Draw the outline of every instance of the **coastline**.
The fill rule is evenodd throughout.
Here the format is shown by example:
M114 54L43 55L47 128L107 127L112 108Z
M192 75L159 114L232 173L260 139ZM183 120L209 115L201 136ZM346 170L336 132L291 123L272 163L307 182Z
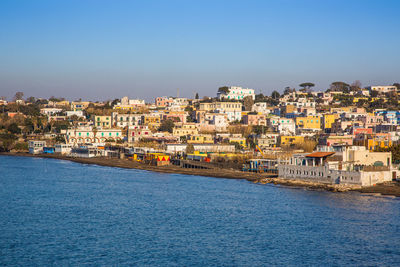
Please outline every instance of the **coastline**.
M353 191L373 195L380 195L400 197L400 182L394 182L386 184L380 184L372 187L356 188L316 183L298 180L287 180L279 178L272 178L267 175L260 173L248 173L230 169L222 169L218 168L206 169L187 169L178 167L173 165L163 166L158 166L148 165L124 159L108 158L104 157L84 158L76 158L53 154L43 154L35 155L24 152L0 152L0 155L29 157L46 158L64 160L84 164L90 164L102 166L144 170L162 173L170 173L220 178L231 179L244 179L255 183L266 184L271 183L275 185L279 185L295 187L302 187L311 190L320 190L334 192L344 192Z

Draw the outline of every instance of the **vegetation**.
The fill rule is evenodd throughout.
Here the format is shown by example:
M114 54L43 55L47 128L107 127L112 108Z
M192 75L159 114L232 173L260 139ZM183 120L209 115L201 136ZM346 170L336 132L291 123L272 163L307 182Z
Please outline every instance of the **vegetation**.
M161 124L158 130L159 131L166 131L172 133L173 131L173 129L175 125L173 121L169 119L168 120L164 120Z

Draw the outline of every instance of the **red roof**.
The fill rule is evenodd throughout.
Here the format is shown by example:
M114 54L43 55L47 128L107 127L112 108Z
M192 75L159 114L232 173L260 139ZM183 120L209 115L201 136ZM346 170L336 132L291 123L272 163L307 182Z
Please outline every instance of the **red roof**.
M319 158L326 157L330 156L336 153L334 152L314 152L305 156L308 157Z

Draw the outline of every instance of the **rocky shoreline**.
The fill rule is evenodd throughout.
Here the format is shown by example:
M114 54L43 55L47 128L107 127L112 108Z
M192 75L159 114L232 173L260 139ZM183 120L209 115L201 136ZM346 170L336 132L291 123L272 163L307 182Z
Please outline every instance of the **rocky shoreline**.
M298 180L289 180L278 178L272 178L267 175L258 173L248 173L230 169L222 169L218 168L208 169L184 169L174 165L164 166L154 166L132 161L125 159L108 158L104 157L86 158L76 158L53 154L46 154L34 155L24 152L2 152L0 155L17 156L32 157L49 158L70 161L85 164L93 164L103 166L115 167L131 169L137 169L165 173L171 173L221 178L232 179L245 179L254 183L282 185L286 186L303 187L310 190L321 190L333 192L341 192L356 191L362 193L377 195L387 195L400 197L400 182L392 182L378 185L371 187L352 187L340 185L332 185L316 183Z

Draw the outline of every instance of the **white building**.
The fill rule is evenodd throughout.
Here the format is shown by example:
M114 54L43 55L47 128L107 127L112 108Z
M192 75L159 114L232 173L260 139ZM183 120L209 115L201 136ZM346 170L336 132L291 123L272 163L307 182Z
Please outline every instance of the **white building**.
M393 180L392 179L391 162L389 165L377 164L371 165L371 160L363 161L369 156L373 156L373 160L377 159L386 158L388 153L384 152L372 152L377 155L373 155L368 151L360 151L362 155L357 155L357 149L352 148L343 152L343 160L335 159L329 161L328 158L336 153L334 152L314 152L310 154L296 154L292 156L288 162L282 162L278 164L278 169L279 177L285 179L302 180L310 182L330 184L343 184L349 186L371 186L375 184ZM363 156L362 160L356 161L353 158L359 156Z
M90 127L85 127L71 128L66 130L66 137L67 143L72 144L85 144L89 143L96 144L108 142L113 142L121 140L122 142L123 138L122 130L117 128L113 129L105 129L99 128L95 130L89 126Z
M395 92L397 91L397 87L395 86L371 86L366 88L370 90L371 91L379 91L377 92L384 93Z
M276 131L282 135L294 135L296 132L296 124L294 120L292 119L281 117L279 117L275 116L277 117L272 117L267 119L268 125L274 129Z
M143 122L142 118L142 114L120 114L116 112L113 112L111 118L111 124L115 127L119 127L123 128L125 127L141 125Z
M55 115L63 111L61 110L63 109L57 108L42 108L41 110L40 108L40 113L44 115L51 116Z
M67 111L65 112L67 117L70 117L76 115L74 116L81 117L85 117L83 111L81 110L77 110L75 111Z
M242 100L247 96L251 96L254 101L255 97L255 91L254 89L244 88L235 86L231 86L229 87L221 87L217 93L217 95L218 99L241 100ZM221 88L225 88L223 89L221 91Z
M254 105L252 107L252 111L255 112L260 113L266 115L270 114L272 109L268 108L268 104L265 102L256 102L258 103L254 103Z
M43 148L46 146L46 142L44 141L29 141L28 143L29 153L32 154L38 154L43 152Z
M72 148L72 144L57 144L53 147L55 147L55 151L56 153L65 154L70 154Z

